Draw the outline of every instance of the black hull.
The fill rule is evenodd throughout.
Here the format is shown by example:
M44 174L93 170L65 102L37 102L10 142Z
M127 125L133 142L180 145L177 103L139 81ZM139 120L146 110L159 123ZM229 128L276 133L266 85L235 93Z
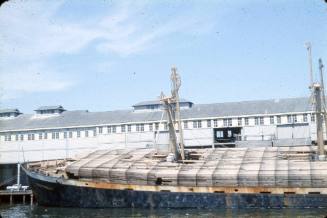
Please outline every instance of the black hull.
M62 184L56 182L56 178L44 176L33 172L27 172L33 192L37 200L38 204L46 206L74 207L93 208L286 208L327 208L327 195L321 194L272 194L256 193L252 194L238 193L206 193L164 192L142 191L128 190L106 189L84 187Z

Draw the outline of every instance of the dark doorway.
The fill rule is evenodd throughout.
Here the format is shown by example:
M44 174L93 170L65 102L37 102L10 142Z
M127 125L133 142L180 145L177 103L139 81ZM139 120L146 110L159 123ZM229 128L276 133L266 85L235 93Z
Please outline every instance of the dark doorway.
M226 145L223 147L235 147L235 142L237 139L241 134L241 127L226 127L222 128L215 128L214 131L214 141L215 145Z

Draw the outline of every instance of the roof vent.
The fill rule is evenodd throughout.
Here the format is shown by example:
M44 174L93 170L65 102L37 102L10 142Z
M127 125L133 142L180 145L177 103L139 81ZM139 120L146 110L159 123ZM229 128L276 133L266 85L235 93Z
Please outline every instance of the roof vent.
M22 113L17 109L0 109L0 118L7 117L16 117Z
M134 110L137 111L144 111L144 110L148 111L152 111L159 110L163 109L163 106L160 100L155 100L153 101L146 101L140 102L134 105L133 106ZM185 99L180 99L180 107L181 109L190 108L194 105L193 104L192 102Z
M67 111L60 105L56 106L44 106L40 107L35 110L37 114L59 114L65 111Z

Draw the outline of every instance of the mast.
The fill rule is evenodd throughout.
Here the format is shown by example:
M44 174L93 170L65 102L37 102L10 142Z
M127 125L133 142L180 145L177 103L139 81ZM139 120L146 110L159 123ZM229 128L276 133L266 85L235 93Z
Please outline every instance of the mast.
M184 146L184 141L182 127L181 123L180 110L180 104L179 93L179 89L181 85L181 81L180 77L177 73L177 69L176 67L172 67L171 72L172 70L171 78L173 85L172 95L175 99L176 105L176 118L178 126L179 134L179 142L181 154L182 161L183 160L185 159Z
M321 160L325 160L324 142L323 135L323 125L322 127L323 121L322 113L321 90L321 85L318 83L314 83L312 87L314 91L316 110L316 120L317 136L318 154L318 159Z
M171 72L171 96L169 97L165 97L163 93L161 93L161 101L164 105L167 116L167 122L169 130L169 138L170 152L174 153L174 156L175 160L185 159L184 146L183 134L182 130L180 113L179 94L178 92L181 85L181 80L179 75L178 75L176 67L172 67ZM179 146L177 142L177 137L175 125L177 123L179 131Z
M324 90L323 69L323 65L321 59L319 59L320 79L320 83L318 82L314 82L313 79L312 58L311 47L311 43L307 41L306 45L308 52L309 72L310 80L310 84L309 88L311 91L311 96L310 98L312 99L315 110L316 122L316 129L318 152L317 151L318 156L318 160L322 161L326 159L324 146L323 129L323 115L324 115L326 119L326 113L325 94ZM326 128L326 132L327 130L327 122L325 122Z
M324 81L323 70L324 66L322 62L322 60L320 57L319 62L319 66L320 74L321 84L322 96L323 112L324 112L323 114L325 123L325 127L326 137L327 139L327 118L326 101L325 90L324 85Z
M308 42L306 43L306 47L308 51L308 55L309 69L310 85L309 87L312 91L313 82L314 84L313 79L313 75L312 60L311 44L312 43Z
M173 110L171 102L172 98L170 97L165 97L162 92L161 96L161 100L163 103L164 104L167 116L167 122L169 134L169 148L170 152L174 154L174 159L176 160L180 159L180 156L177 145L177 139L174 124L175 119L175 115Z

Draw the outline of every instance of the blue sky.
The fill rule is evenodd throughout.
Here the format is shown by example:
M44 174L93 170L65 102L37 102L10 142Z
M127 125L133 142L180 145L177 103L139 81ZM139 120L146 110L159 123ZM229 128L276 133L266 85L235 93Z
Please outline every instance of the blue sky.
M197 103L206 103L308 96L308 66L305 42L310 41L313 47L314 72L318 72L318 58L323 58L327 67L327 4L322 0L251 0L229 1L225 0L183 1L109 1L105 0L93 1L76 0L68 1L33 1L10 1L3 4L0 9L0 108L18 108L25 113L32 113L35 108L44 105L63 105L67 110L87 109L91 111L102 111L128 108L139 101L154 99L163 91L168 94L170 89L170 67L175 64L182 78L181 96Z

